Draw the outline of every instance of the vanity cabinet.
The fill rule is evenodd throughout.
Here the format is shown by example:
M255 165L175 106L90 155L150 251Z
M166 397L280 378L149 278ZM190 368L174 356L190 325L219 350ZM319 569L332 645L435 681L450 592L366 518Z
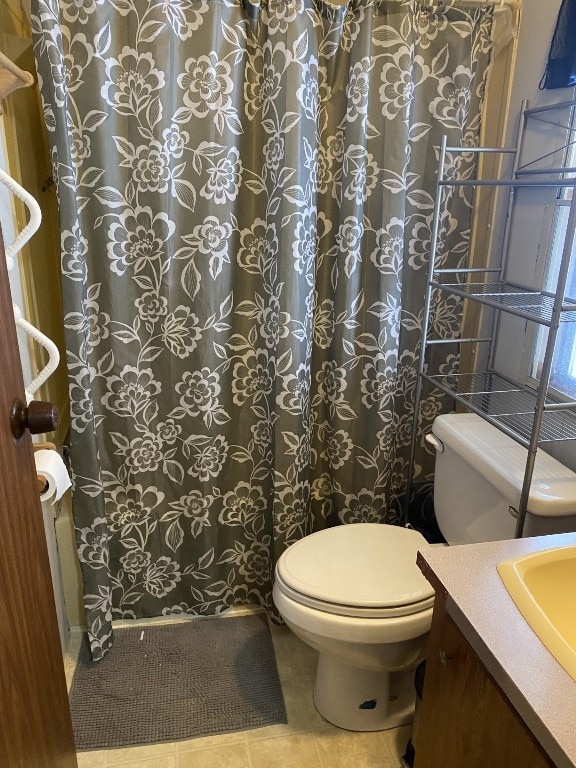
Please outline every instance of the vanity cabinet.
M437 593L429 642L423 696L415 742L416 755L414 768L550 768L555 766L495 682L446 610L446 597Z

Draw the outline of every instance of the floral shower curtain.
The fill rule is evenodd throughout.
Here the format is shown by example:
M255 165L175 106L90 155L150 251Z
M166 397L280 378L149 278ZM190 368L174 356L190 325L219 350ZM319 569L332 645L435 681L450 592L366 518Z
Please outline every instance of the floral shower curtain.
M258 6L238 0L33 0L33 28L37 64L60 201L63 281L71 401L75 515L92 654L98 660L111 646L111 619L179 613L209 615L241 602L271 607L272 564L284 548L304 535L329 525L365 521L398 522L405 487L438 148L443 132L451 143L477 144L490 40L491 10L425 9L413 0L354 0L340 8L319 0L268 0ZM456 265L466 256L471 202L457 195L440 225L445 265ZM461 307L449 297L436 297L434 328L440 334L454 333ZM423 430L445 403L434 391L425 399L421 417ZM457 369L456 350L443 347L445 371Z

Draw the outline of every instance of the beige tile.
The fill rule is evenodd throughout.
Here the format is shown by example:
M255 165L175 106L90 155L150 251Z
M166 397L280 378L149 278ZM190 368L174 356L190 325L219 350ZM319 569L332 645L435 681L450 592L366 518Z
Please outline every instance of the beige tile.
M68 640L66 648L66 656L69 656L72 661L76 661L78 657L78 653L82 644L82 639L84 636L84 630L79 627L75 629L71 629L68 635Z
M289 737L281 737L249 742L248 747L252 768L318 768L319 757L314 738L311 734L297 734Z
M288 636L292 634L291 630L284 624L278 624L273 621L268 614L268 623L272 637L284 637Z
M288 637L288 643L294 669L297 676L310 675L314 675L316 671L318 659L318 653L292 633Z
M179 753L178 760L178 768L250 768L250 762L246 743L217 747L213 747L209 749L197 750Z
M106 750L99 751L81 752L77 753L77 758L78 768L101 768L107 765L107 754Z
M77 662L79 652L84 634L84 632L79 630L73 630L75 631L70 631L68 641L66 652L64 655L64 661L65 665L70 665L75 666Z
M288 724L273 725L261 728L253 729L246 731L246 737L248 741L288 735L307 731L309 724L309 716L302 695L301 690L296 681L292 679L284 679L282 682L282 690L287 716Z
M350 732L333 729L335 730L316 732L316 740L322 768L396 768L398 763L392 759L382 732Z
M306 675L308 676L299 677L297 681L300 689L302 701L306 709L308 717L308 730L330 729L335 727L322 717L316 708L314 701L314 696L315 676Z
M122 768L177 768L177 756L175 755L168 755L131 760L121 763L113 763L117 765Z
M247 739L244 731L237 732L220 734L196 738L178 742L176 744L178 753L194 750L205 749L218 746L226 746L230 744L244 743Z
M273 643L277 669L278 671L279 679L282 680L295 677L295 671L293 667L289 641L285 635L273 635L272 639Z
M143 765L147 765L145 761L152 759L164 758L166 756L175 755L176 751L176 744L169 742L165 743L153 744L110 750L108 752L108 766L115 765L131 761L144 761ZM163 767L163 763L159 763L157 768ZM168 761L166 765L172 765Z
M68 691L70 690L77 664L78 657L84 633L83 631L77 630L69 632L68 644L66 652L63 657L66 682Z
M405 752L407 744L412 732L412 725L408 725L392 729L387 730L383 732L384 737L392 757L399 759Z
M69 693L70 691L75 671L75 665L64 664L64 667L66 683L68 691Z

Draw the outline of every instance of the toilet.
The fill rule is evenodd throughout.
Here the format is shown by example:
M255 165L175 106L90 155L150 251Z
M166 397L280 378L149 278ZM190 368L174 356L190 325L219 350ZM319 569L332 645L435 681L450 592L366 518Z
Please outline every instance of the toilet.
M279 613L295 635L320 652L313 699L320 714L335 726L354 731L383 730L411 722L414 708L413 670L424 656L426 638L431 625L434 591L415 563L418 550L430 546L417 530L384 524L358 523L334 527L309 535L290 546L277 561L273 597ZM431 435L426 437L436 448L434 503L438 525L449 544L474 543L514 537L515 511L520 496L527 450L475 414L449 414L436 417ZM534 472L524 535L538 535L576 530L576 474L539 450Z
M450 544L475 543L513 538L515 533L516 515L522 488L528 450L474 413L452 413L436 417L431 432L426 438L434 446L436 453L434 481L434 508L438 525L446 541ZM576 531L576 474L551 456L539 449L536 458L523 533L524 537L571 532Z
M326 720L342 728L355 731L380 730L411 722L414 707L413 670L423 657L426 637L431 625L434 591L416 565L417 550L429 546L422 535L411 529L376 523L356 523L331 528L309 535L289 547L278 560L273 596L280 615L296 635L319 652L319 657L314 696L315 705Z

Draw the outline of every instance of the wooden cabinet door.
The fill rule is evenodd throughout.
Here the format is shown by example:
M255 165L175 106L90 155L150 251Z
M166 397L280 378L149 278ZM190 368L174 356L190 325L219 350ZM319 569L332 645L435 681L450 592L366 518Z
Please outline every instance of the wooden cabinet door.
M42 515L38 494L31 440L27 431L18 442L12 435L10 420L11 405L16 397L25 398L3 247L0 234L0 693L0 767L5 768L77 768L75 751Z
M550 768L555 765L536 741L512 706L508 702L453 621L446 613L442 598L437 596L429 644L421 713L415 747L416 753L415 768L521 768Z

